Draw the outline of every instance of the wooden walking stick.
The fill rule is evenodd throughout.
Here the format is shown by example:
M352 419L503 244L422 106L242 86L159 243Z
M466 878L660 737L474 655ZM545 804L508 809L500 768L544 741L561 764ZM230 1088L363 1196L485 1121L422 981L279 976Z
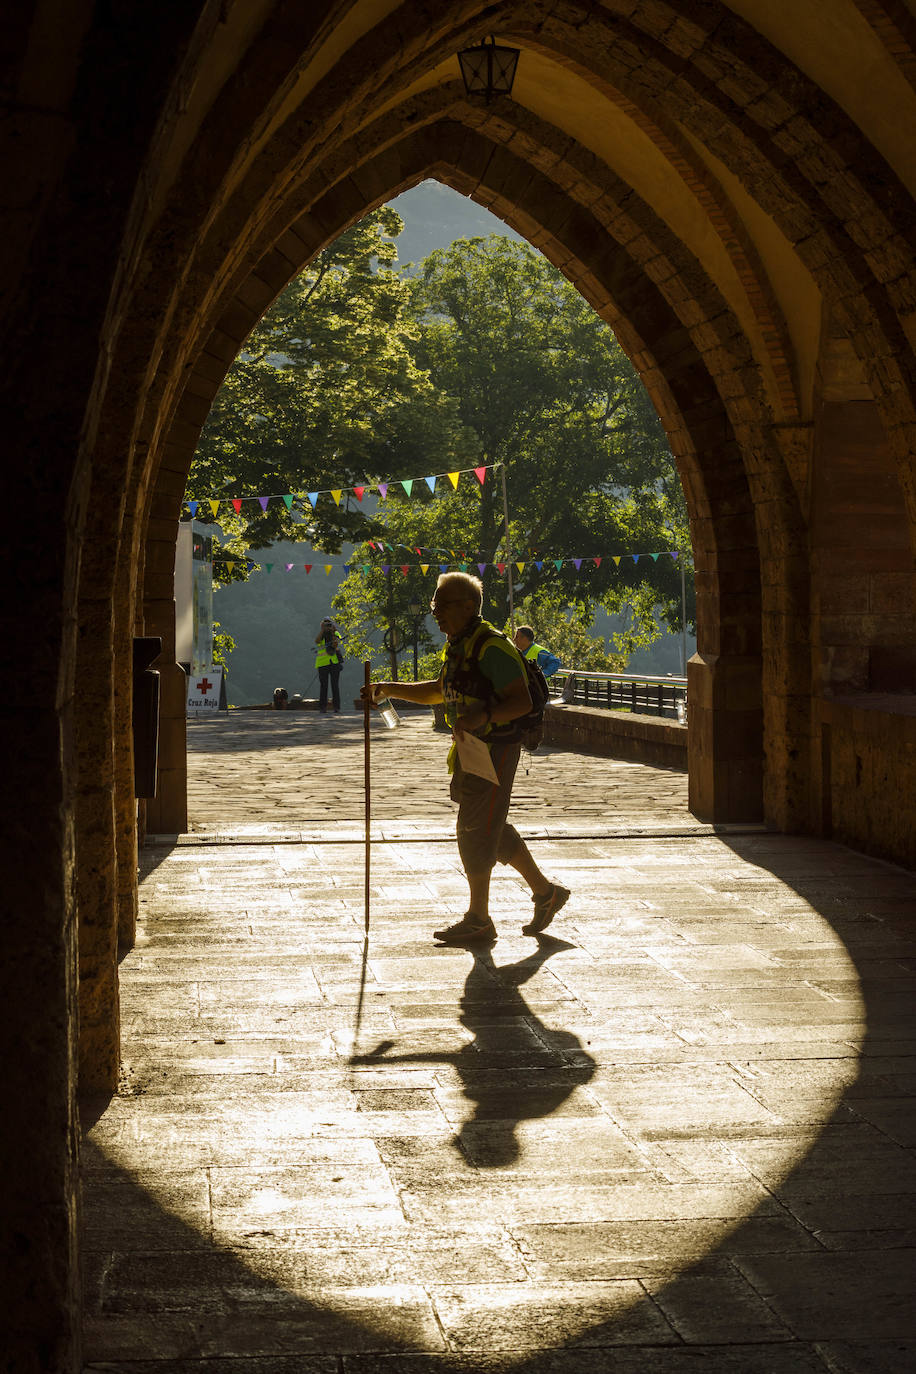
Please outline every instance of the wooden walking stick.
M364 661L364 687L363 700L364 722L364 790L365 802L364 825L365 829L364 842L364 934L358 999L353 1038L353 1056L357 1053L367 971L370 913L371 806L370 749L370 714L371 710L370 691L370 661Z
M370 916L370 866L371 844L370 836L371 816L370 738L370 717L371 707L370 694L371 688L370 663L367 659L364 663L364 786L365 808L365 861L364 924L365 934L368 939Z

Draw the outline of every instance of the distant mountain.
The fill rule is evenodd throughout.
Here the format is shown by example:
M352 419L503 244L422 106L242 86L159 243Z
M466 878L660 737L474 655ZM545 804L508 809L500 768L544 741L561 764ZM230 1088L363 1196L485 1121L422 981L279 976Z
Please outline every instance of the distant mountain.
M439 182L428 180L392 200L389 204L399 213L405 224L404 232L396 239L400 264L419 263L436 249L446 248L457 239L489 236L495 233L521 242L520 236L495 216L473 201Z

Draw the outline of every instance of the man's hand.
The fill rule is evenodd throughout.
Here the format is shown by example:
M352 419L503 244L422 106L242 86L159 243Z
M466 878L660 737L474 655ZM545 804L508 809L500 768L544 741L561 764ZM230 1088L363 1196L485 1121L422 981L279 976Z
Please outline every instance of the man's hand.
M453 736L457 739L462 738L465 732L475 734L487 724L489 717L486 707L473 708L457 718L453 730Z
M377 706L383 698L387 698L390 692L397 684L390 682L378 682L370 684L368 689L364 683L360 688L360 697L364 702L367 698L372 706Z

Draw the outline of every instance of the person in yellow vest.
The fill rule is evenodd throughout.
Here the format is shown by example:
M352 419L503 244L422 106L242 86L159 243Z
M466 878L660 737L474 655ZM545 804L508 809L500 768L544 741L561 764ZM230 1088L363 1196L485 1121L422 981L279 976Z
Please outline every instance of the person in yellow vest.
M339 713L341 704L339 682L342 660L342 654L340 637L332 618L324 618L315 639L318 648L315 663L319 678L319 710L323 713L327 713L328 703L328 691L330 683L334 713Z
M457 742L466 732L487 744L497 783L463 770L454 745L449 756L452 775L449 795L458 803L457 836L459 853L469 886L469 908L459 922L434 932L434 938L449 945L492 944L498 936L488 910L491 872L497 861L512 866L531 888L534 911L522 933L539 935L570 897L570 891L545 877L516 829L506 820L521 749L520 731L513 723L528 715L532 707L525 668L512 641L481 617L483 587L480 579L467 573L453 572L440 575L430 610L447 639L443 665L437 678L416 683L382 682L360 690L376 705L380 697L393 697L428 705L445 702L447 719Z
M560 659L543 646L535 642L534 630L529 626L519 626L515 632L514 643L524 658L537 662L545 678L549 678L560 669L561 665Z

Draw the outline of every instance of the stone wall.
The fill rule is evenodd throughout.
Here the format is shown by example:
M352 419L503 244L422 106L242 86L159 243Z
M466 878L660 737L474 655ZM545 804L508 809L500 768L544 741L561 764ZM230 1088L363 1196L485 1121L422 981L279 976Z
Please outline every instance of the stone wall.
M687 728L676 722L658 717L597 708L551 704L546 708L544 722L544 743L597 755L628 760L687 771Z
M916 694L850 697L822 701L818 706L821 752L821 828L824 836L916 869L916 827L913 823L912 799L916 796Z

